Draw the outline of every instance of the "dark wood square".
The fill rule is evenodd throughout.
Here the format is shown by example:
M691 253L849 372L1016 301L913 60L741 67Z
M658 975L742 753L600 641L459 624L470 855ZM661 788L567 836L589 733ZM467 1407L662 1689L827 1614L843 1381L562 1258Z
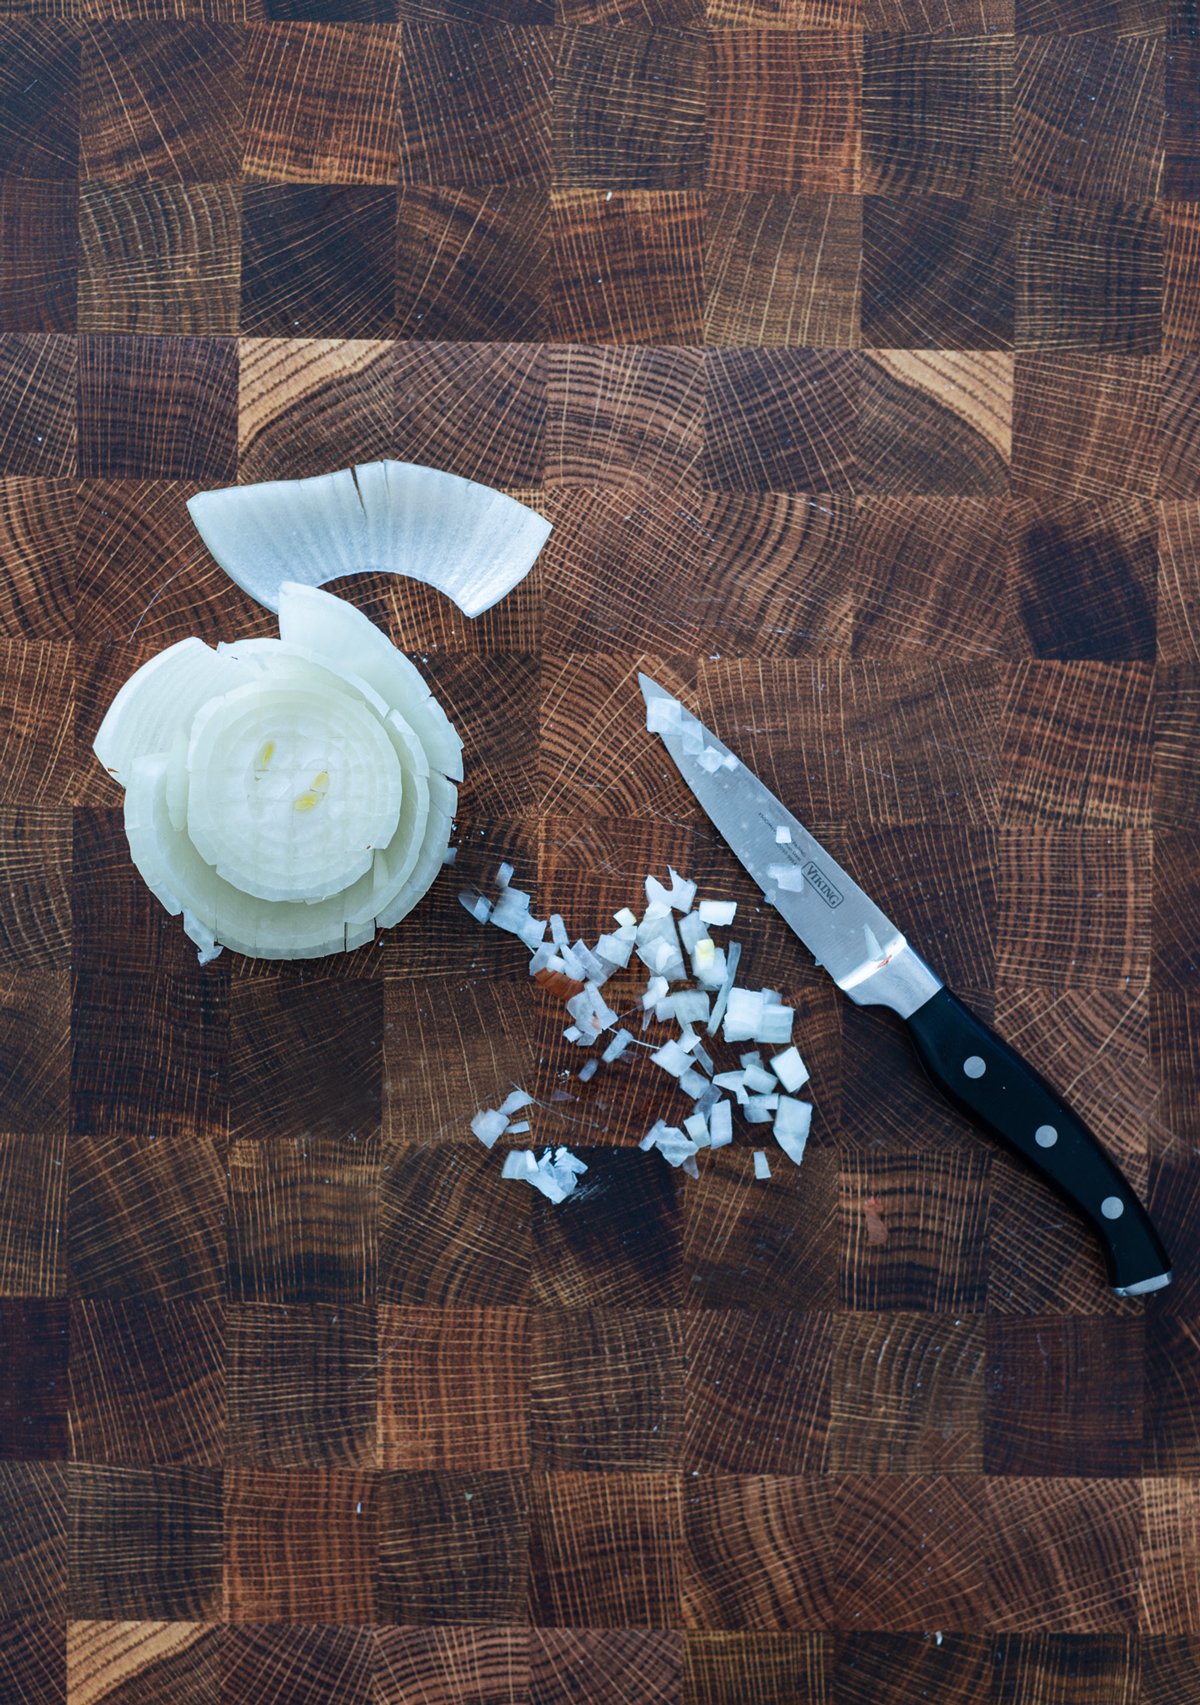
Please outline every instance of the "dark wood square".
M349 184L396 183L398 172L401 37L396 27L336 23L274 22L249 25L245 42L245 151L242 165L246 179L278 183Z
M375 1686L372 1705L404 1705L422 1689L460 1701L462 1705L489 1705L502 1700L529 1705L530 1635L526 1628L481 1625L472 1627L382 1627L374 1632Z
M1031 661L1017 665L1009 676L1002 718L1002 770L1001 813L1005 823L1050 822L1078 826L1149 827L1151 820L1151 767L1153 670L1146 664ZM1104 740L1108 746L1104 764L1089 765L1083 756Z
M230 1144L228 1230L230 1294L234 1300L247 1303L373 1302L376 1289L381 1162L378 1140L350 1132L331 1135L240 1138Z
M1021 648L1016 633L1008 562L1005 500L930 496L874 495L860 499L856 510L845 638L837 649L850 648L856 657L909 655L916 659L935 653L947 660L974 661L1008 655ZM903 623L895 621L898 602L903 608Z
M984 1468L983 1436L985 1353L984 1321L979 1315L963 1316L944 1312L858 1312L834 1318L827 1466L835 1473L866 1474L976 1473Z
M449 187L409 184L400 193L396 225L395 293L397 333L407 340L456 341L538 341L546 329L550 203L544 188L523 186Z
M994 1316L987 1323L987 1395L984 1416L984 1464L989 1474L1125 1478L1138 1474L1142 1463L1142 1380L1143 1334L1141 1321L1088 1316L1027 1318Z
M1008 492L1013 445L1014 378L1012 356L1002 352L892 350L873 351L862 358L859 369L861 386L857 432L857 486L865 492L918 492L927 494L1001 496Z
M1147 357L1069 352L1061 354L1020 353L1016 358L1013 415L1012 474L1014 494L1037 497L1042 503L1058 498L1105 499L1120 491L1135 496L1153 496L1157 492L1162 451L1158 419L1162 386L1159 360Z
M701 481L705 371L700 350L646 348L612 349L590 346L561 346L547 350L545 479L548 485L615 485L698 486Z
M705 357L705 482L710 489L736 491L802 490L824 492L847 491L853 481L859 372L855 357L842 351L733 349L708 351Z
M1153 963L1156 992L1194 993L1195 959L1194 943L1189 941L1200 877L1197 861L1200 833L1193 825L1186 830L1159 834L1155 837L1156 856L1153 877Z
M870 194L862 202L862 342L867 347L883 349L997 350L1011 348L1014 339L1015 209L1009 200L968 195L914 194L900 198Z
M680 1460L685 1356L679 1316L675 1311L627 1308L610 1310L584 1308L533 1314L529 1372L531 1461L536 1469L618 1471L675 1467Z
M681 1484L676 1474L636 1470L614 1474L579 1472L535 1472L530 1479L530 1550L533 1618L537 1625L548 1627L670 1628L680 1626L680 1545L682 1534Z
M988 1482L978 1475L849 1475L833 1483L830 1497L836 1576L836 1619L839 1627L864 1627L871 1621L898 1632L926 1632L933 1612L950 1624L951 1631L986 1621L991 1571L988 1514L983 1506Z
M1084 0L1078 4L1073 0L1016 0L1016 28L1020 34L1043 35L1125 37L1155 37L1163 30L1165 9L1155 0Z
M9 1620L0 1625L0 1677L14 1690L14 1695L31 1705L66 1705L67 1691L66 1629L46 1621L23 1618L19 1620Z
M392 453L498 486L538 485L543 475L547 379L547 359L540 346L523 344L496 345L443 342L397 346L395 353Z
M214 1622L221 1619L222 1476L219 1470L193 1467L132 1467L77 1463L69 1469L70 1526L68 1603L72 1620Z
M377 1488L371 1474L338 1468L261 1469L231 1466L224 1475L224 1584L226 1616L231 1623L270 1623L364 1624L375 1621Z
M1193 202L1159 202L1159 214L1162 225L1164 253L1163 263L1162 348L1169 354L1200 350L1200 209Z
M1145 1578L1147 1562L1144 1546L1139 1554L1141 1503L1137 1483L1123 1479L990 1476L981 1482L983 1512L990 1532L1018 1529L1023 1543L1005 1548L1003 1559L989 1553L987 1597L993 1629L1021 1633L1068 1629L1077 1634L1132 1633L1139 1624L1139 1572L1143 1602L1152 1586ZM1150 1483L1149 1505L1156 1490L1169 1483Z
M1169 497L1194 498L1200 496L1200 474L1197 470L1196 459L1200 444L1200 354L1188 354L1167 359L1163 366L1161 427L1162 441L1162 466L1160 488L1163 495Z
M768 1183L755 1180L747 1147L738 1144L709 1157L698 1188L691 1188L683 1197L683 1258L689 1304L698 1309L737 1307L762 1310L831 1309L836 1299L837 1192L836 1159L830 1152L810 1152L799 1170L781 1158L772 1161L772 1176Z
M0 868L10 882L18 875L27 883L26 904L20 911L14 909L0 921L0 964L19 970L64 969L69 965L71 948L71 907L72 813L68 807L33 807L0 807L0 833L5 849Z
M0 474L44 477L73 477L77 470L77 440L75 395L79 372L75 339L56 334L7 333L0 337Z
M239 344L238 411L238 469L244 479L303 478L358 462L380 460L395 448L395 346L384 341L245 339Z
M184 1464L219 1467L224 1459L226 1387L225 1347L226 1313L219 1301L127 1302L122 1298L82 1298L72 1302L70 1330L70 1453L75 1462L125 1464Z
M1200 1645L1200 1636L1178 1634L1162 1636L1141 1636L1142 1668L1144 1696L1149 1705L1182 1705L1192 1684Z
M63 1233L66 1193L65 1136L25 1133L0 1136L0 1295L26 1298L65 1295L66 1275Z
M518 1469L528 1466L530 1455L528 1419L532 1357L530 1323L524 1308L456 1306L448 1309L381 1304L378 1334L379 1402L378 1430L381 1466L386 1469Z
M1200 819L1200 795L1194 768L1188 760L1200 730L1200 672L1186 665L1164 666L1155 672L1153 782L1153 820L1157 826L1185 828Z
M99 18L83 36L80 111L81 177L102 182L161 182L213 184L236 180L242 166L243 42L241 31L232 25L196 21L168 22ZM113 89L122 91L122 98L114 100Z
M379 1133L381 1121L381 1064L384 1018L383 986L375 980L333 981L300 985L264 979L236 982L230 994L230 1128L235 1137L366 1142ZM337 1059L338 1072L330 1073L329 1060Z
M240 328L244 336L294 338L334 335L344 338L378 338L388 336L395 322L395 262L396 192L380 187L354 185L249 184L241 192Z
M67 1403L66 1380L68 1352L67 1311L65 1301L27 1298L0 1299L0 1460L62 1460L67 1454Z
M5 116L0 124L0 175L24 186L28 180L62 180L73 184L79 171L80 91L80 51L78 34L70 22L8 15L0 25L0 108Z
M231 1309L226 1337L229 1420L226 1461L239 1467L288 1469L293 1467L370 1468L377 1464L376 1421L377 1351L375 1310L355 1304L250 1304Z
M1155 37L1126 39L1048 34L1018 38L1015 58L1012 135L1013 185L1021 195L1110 196L1135 202L1159 193L1163 165L1164 43Z
M991 1704L990 1680L994 1664L994 1642L981 1635L937 1631L932 1638L924 1634L853 1631L839 1640L831 1679L835 1698L856 1702L875 1698L938 1697Z
M1001 830L997 864L997 966L1003 977L1032 985L1100 986L1128 977L1141 980L1149 973L1151 900L1144 830L1047 829L1040 832L1024 827Z
M1168 502L1158 505L1158 656L1164 662L1200 662L1200 503Z
M0 477L0 557L6 569L0 594L0 634L5 639L53 640L70 638L74 628L76 508L74 481Z
M960 196L999 196L1009 189L1013 51L1012 37L979 35L946 37L886 31L867 35L864 46L862 108L862 177L867 194L907 199L913 192Z
M1021 349L1110 349L1136 353L1157 352L1161 343L1163 282L1162 229L1156 207L1149 203L1051 201L1027 203L1021 210L1018 225L1018 290L1016 344Z
M264 1680L278 1699L299 1705L376 1705L375 1676L377 1656L372 1631L362 1628L278 1623L233 1625L223 1629L220 1662L221 1700L251 1698L264 1687Z
M399 100L399 176L402 184L482 186L492 184L547 184L551 167L551 104L558 36L555 30L489 23L480 26L413 21L404 25Z
M527 1577L529 1546L528 1488L526 1475L499 1470L398 1471L383 1474L378 1481L379 1537L378 1621L411 1625L452 1624L518 1624L527 1621Z
M639 23L616 28L573 26L562 31L554 80L552 143L555 187L589 187L601 189L686 189L702 187L704 175L706 73L704 39L700 32L663 27L648 29Z
M1165 85L1164 169L1162 186L1165 194L1183 199L1196 199L1200 194L1200 142L1196 137L1200 124L1200 46L1194 19L1189 39L1169 41L1166 54Z
M630 191L615 195L597 190L557 191L551 198L550 253L546 298L546 323L550 337L573 343L696 344L702 339L704 202L698 192Z
M515 1182L499 1189L498 1161L469 1134L455 1144L391 1147L385 1154L379 1202L379 1297L388 1303L431 1305L437 1308L514 1305L525 1302L530 1288L532 1191L522 1197ZM458 1234L468 1215L472 1231L467 1239Z
M737 1705L750 1697L764 1705L794 1705L798 1697L806 1705L828 1705L828 1688L833 1660L833 1641L830 1635L815 1633L705 1633L689 1630L684 1637L684 1678L688 1705Z
M74 183L0 178L0 330L45 333L74 331L76 327L76 284L79 262L78 191Z
M1158 518L1155 505L1142 498L1130 495L1049 502L1042 496L1017 502L1007 516L1016 607L1025 636L1024 645L1035 657L1076 663L1091 659L1100 663L1153 662L1157 652Z
M1048 1187L1033 1180L1026 1166L1000 1151L993 1158L990 1233L990 1266L987 1299L988 1316L1120 1315L1134 1317L1139 1305L1117 1299L1107 1287L1103 1261L1094 1238L1080 1219L1064 1214L1060 1199ZM1009 1024L1005 1031L1020 1048L1020 1028ZM1170 1224L1159 1207L1156 1220L1169 1237Z
M863 231L862 203L857 195L795 195L730 191L708 193L704 231L704 341L709 344L853 347L859 340L859 277Z
M14 640L0 643L0 680L3 684L0 711L0 800L14 805L22 799L34 807L66 806L74 796L73 709L71 687L73 656L70 644Z
M608 1688L627 1705L650 1705L656 1701L679 1698L682 1664L682 1636L675 1632L632 1629L586 1629L547 1628L534 1630L531 1637L530 1705L556 1705L573 1694Z
M723 1473L686 1476L683 1482L683 1542L681 1556L681 1596L683 1624L689 1630L734 1630L750 1632L815 1631L833 1626L834 1614L831 1556L834 1495L829 1478L819 1475L756 1475ZM767 1558L777 1544L785 1549L789 1566L785 1571L774 1571Z
M80 193L79 223L80 265L78 322L80 331L204 335L236 332L238 322L239 190L237 184L154 183L84 183Z
M681 1463L686 1472L713 1470L749 1474L796 1474L820 1472L827 1464L832 1405L834 1324L827 1312L762 1312L708 1309L683 1317L684 1370Z
M216 1148L204 1140L151 1136L72 1137L66 1240L71 1289L76 1296L166 1302L215 1301L223 1294L225 1278L223 1235L226 1181Z
M232 339L142 336L92 336L79 340L79 463L84 478L111 477L192 478L216 483L232 481L236 470L237 426L237 353Z
M844 1157L840 1174L840 1301L843 1309L874 1311L889 1309L981 1312L986 1296L991 1152L966 1140L960 1149Z
M947 37L1013 34L1014 26L1014 0L932 0L874 0L862 0L862 19L867 31Z
M71 994L67 972L55 970L6 970L0 973L0 1035L3 1039L3 1066L0 1070L0 1123L7 1130L22 1134L39 1133L50 1135L67 1127L70 1090L70 1050Z
M1200 1464L1200 1383L1196 1350L1200 1333L1195 1317L1157 1311L1144 1322L1145 1354L1145 1384L1143 1462L1146 1473L1156 1476L1193 1475Z
M1005 1636L998 1644L994 1658L999 1667L992 1673L998 1705L1016 1705L1020 1699L1046 1696L1062 1700L1063 1705L1119 1705L1143 1695L1138 1692L1141 1680L1140 1641L1119 1634L1091 1637L1068 1633Z
M68 1530L67 1471L65 1463L0 1463L0 1521L5 1540L0 1552L0 1612L6 1618L38 1619L60 1625L66 1621L67 1545Z
M853 193L859 190L859 95L863 48L858 32L829 29L790 31L762 29L724 29L709 32L706 183L710 190L782 192L792 194Z

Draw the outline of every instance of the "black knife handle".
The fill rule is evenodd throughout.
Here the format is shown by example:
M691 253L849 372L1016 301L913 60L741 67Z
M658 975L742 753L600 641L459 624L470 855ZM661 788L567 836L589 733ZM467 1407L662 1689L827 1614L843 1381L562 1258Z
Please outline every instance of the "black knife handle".
M942 988L906 1020L925 1068L947 1097L1035 1168L1094 1228L1104 1252L1110 1283L1119 1295L1159 1288L1170 1280L1170 1259L1138 1197L1092 1133L1055 1092L1023 1059L947 989Z

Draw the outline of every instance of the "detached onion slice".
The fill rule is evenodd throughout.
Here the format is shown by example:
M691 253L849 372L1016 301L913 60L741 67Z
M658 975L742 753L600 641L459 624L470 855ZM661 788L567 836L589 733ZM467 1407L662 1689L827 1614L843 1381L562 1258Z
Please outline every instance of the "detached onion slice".
M499 491L444 471L388 459L310 478L220 489L195 495L187 504L195 526L216 560L247 593L270 610L280 610L280 592L287 581L316 587L356 571L384 571L417 579L443 592L469 617L476 617L499 601L527 575L552 528L547 519Z

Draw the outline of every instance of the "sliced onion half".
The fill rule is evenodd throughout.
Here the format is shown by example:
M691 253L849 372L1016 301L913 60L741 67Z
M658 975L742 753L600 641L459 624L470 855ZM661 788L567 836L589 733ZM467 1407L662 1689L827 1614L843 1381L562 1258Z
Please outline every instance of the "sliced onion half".
M450 473L415 464L386 460L311 478L226 488L198 494L187 503L194 524L215 558L237 584L265 607L278 611L282 586L289 581L315 587L356 571L385 571L417 579L443 592L470 618L492 607L527 575L552 528L546 518L499 491Z

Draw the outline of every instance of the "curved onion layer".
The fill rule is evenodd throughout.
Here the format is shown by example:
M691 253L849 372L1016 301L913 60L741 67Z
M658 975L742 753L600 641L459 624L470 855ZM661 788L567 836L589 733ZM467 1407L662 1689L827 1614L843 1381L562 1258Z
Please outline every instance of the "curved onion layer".
M276 612L285 581L315 587L357 571L385 571L417 579L443 592L470 618L498 603L528 573L552 528L547 519L499 491L447 472L388 459L310 478L225 488L195 495L187 502L194 524L216 560L247 594Z
M113 702L95 743L126 788L125 820L132 856L146 883L209 959L221 946L270 959L307 958L355 948L402 919L421 900L443 863L458 796L442 765L461 775L461 742L420 675L368 619L331 594L306 588L288 588L301 594L322 654L286 640L246 640L212 650L196 639L171 648L140 669ZM388 666L388 651L402 667Z

